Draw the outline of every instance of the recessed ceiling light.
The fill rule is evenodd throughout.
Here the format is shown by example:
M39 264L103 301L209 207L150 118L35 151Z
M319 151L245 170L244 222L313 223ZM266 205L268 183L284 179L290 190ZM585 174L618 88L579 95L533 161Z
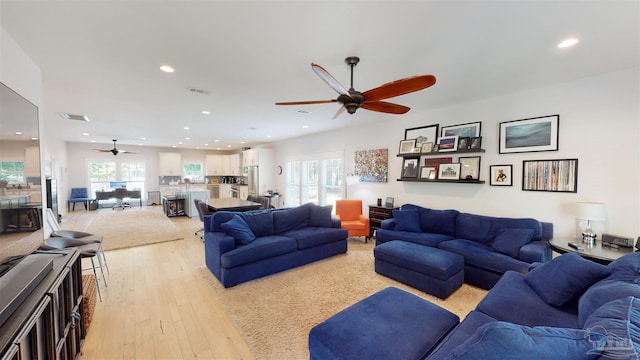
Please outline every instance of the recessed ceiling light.
M182 128L185 130L190 130L190 127L186 126Z
M176 148L178 146L174 145L173 144L172 148Z
M91 140L91 143L95 143L98 141L95 140Z
M38 138L36 137L32 137L31 140L38 140Z
M578 39L574 38L567 38L559 43L557 46L559 48L565 48L570 47L576 45L579 41Z
M86 132L83 132L82 135L85 136L89 136L90 134Z
M190 137L186 137L185 140L191 140L191 138Z
M140 139L139 137L139 140L144 141L146 141L146 138L145 137L141 137Z
M310 111L304 110L297 110L297 113L306 115L311 113Z
M64 118L70 120L74 120L81 121L90 122L90 120L87 115L82 115L72 114L60 112L59 115Z
M203 114L208 115L210 114L210 111L206 110L204 110L200 112Z
M270 138L271 138L271 135L268 135L265 137Z
M16 130L15 135L21 135L24 134L20 131L17 131Z
M167 73L171 73L175 71L171 66L167 65L162 65L160 68L160 70Z
M221 142L219 141L221 140L218 139L214 140L214 142Z
M205 143L204 146L209 146L209 144L207 143Z
M245 144L245 141L242 141L239 143L244 144Z
M180 145L184 144L180 141L180 142L177 143Z
M232 147L230 146L232 145L227 145L228 148Z
M306 129L310 127L308 125L304 125L303 124L302 128Z

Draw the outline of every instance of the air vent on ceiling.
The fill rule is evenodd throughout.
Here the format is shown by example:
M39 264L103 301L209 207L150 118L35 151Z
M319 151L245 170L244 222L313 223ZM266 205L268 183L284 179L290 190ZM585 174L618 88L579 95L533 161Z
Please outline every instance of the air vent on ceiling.
M61 111L60 116L66 119L71 120L81 121L90 122L90 120L88 116L84 115L80 115L64 113L63 114Z
M189 86L188 91L195 93L204 95L208 95L209 93L209 91L208 90L200 89L194 87L190 87Z

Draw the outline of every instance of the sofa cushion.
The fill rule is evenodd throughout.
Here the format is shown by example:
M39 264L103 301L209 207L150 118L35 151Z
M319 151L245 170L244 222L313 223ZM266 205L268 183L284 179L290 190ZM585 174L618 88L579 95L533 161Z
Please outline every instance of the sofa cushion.
M238 215L234 215L230 220L220 225L222 231L228 235L233 237L237 243L242 244L248 244L255 240L256 238L252 231L246 222Z
M524 245L530 242L533 236L534 232L532 229L514 229L504 228L498 230L491 246L494 249L499 252L510 256L514 258L518 258L520 248Z
M273 212L275 234L281 234L285 232L301 228L308 226L309 214L309 206L300 206L298 207L290 208L279 210Z
M640 355L640 298L629 296L606 303L589 316L584 325L584 329L591 332L601 334L606 336L607 340L603 350L603 357L614 359L638 359Z
M423 232L447 235L452 237L456 237L456 219L459 213L457 210L438 210L426 208L419 208L420 218L420 227Z
M221 255L221 266L227 269L256 262L261 260L296 251L296 241L295 239L277 235L271 235L258 238L254 241L247 245L240 246Z
M530 264L524 262L501 253L495 251L487 245L468 240L460 239L454 239L441 242L437 245L438 248L462 255L465 259L465 265L476 267L502 274L503 273L510 270L525 273L528 271Z
M578 304L579 313L578 314L579 325L582 327L590 315L594 313L599 307L613 300L629 296L640 298L640 287L637 283L620 280L608 277L591 286L580 298Z
M344 241L347 237L347 230L329 227L330 228L320 227L308 227L286 232L281 235L296 239L298 249L305 249L320 245L338 241Z
M528 326L551 326L558 327L579 328L577 306L573 304L565 307L555 307L548 304L541 298L535 292L524 280L525 275L508 270L500 279L478 305L476 309L497 320L510 322Z
M471 311L459 325L453 330L440 342L436 348L426 359L442 359L450 354L453 349L464 342L473 335L480 326L490 322L495 322L496 320L481 312L477 311Z
M435 248L418 245L414 243L396 240L379 245L374 248L374 256L376 260L380 260L423 274L427 275L432 278L444 281L448 280L463 270L464 259L460 255Z
M456 219L456 237L460 239L465 239L480 243L486 243L492 238L492 218L478 215L464 213L460 213Z
M401 231L416 232L421 232L420 221L420 212L416 209L412 209L410 210L392 210L393 217L396 223L395 230Z
M395 240L400 240L414 243L426 246L435 247L441 242L446 240L450 240L453 238L447 235L418 232L401 231L382 229L378 229L376 232L376 244L379 244Z
M328 228L332 227L332 213L333 205L320 206L313 204L311 205L309 211L309 222L308 226L315 227L324 227Z
M475 359L482 360L516 358L521 360L556 359L560 360L571 359L595 359L599 357L600 352L594 349L593 341L600 341L605 338L596 334L592 335L581 329L574 329L550 327L530 327L499 321L490 322L479 327L472 337L468 339L453 350L447 359Z
M566 253L532 270L525 278L528 285L532 287L541 298L551 305L556 306L561 306L579 298L588 287L608 274L609 269L605 266L583 258L576 253Z
M240 213L240 215L252 230L253 234L257 237L265 236L274 234L273 217L273 212L270 210L260 210L256 211L251 211Z
M640 252L635 252L623 256L615 260L608 265L611 274L610 277L615 278L621 280L630 281L640 285Z

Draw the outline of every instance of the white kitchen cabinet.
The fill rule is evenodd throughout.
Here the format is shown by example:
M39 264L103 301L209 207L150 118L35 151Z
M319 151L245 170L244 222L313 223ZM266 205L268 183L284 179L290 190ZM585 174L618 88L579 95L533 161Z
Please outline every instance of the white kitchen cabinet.
M40 177L40 156L39 147L26 147L25 150L24 173L25 178L28 177Z
M231 190L232 185L230 184L219 184L219 197L222 198L230 198L232 197Z
M251 149L243 151L243 158L242 156L244 166L255 166L259 164L259 154L258 149Z
M242 176L241 161L241 155L239 154L233 154L227 156L229 159L229 167L230 175L238 176Z
M206 176L226 175L224 173L223 160L224 156L215 154L206 154Z
M239 190L239 198L243 200L246 200L248 196L248 186L238 186Z
M159 152L159 176L182 176L182 172L181 153L173 153Z

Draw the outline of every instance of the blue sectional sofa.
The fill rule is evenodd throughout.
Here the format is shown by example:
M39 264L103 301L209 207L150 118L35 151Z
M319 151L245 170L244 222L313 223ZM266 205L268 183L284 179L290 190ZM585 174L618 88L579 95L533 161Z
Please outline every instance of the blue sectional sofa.
M406 302L410 294L400 290L390 293L384 290L386 296L373 295L347 309L312 329L309 336L309 351L312 359L359 359L361 354L375 354L378 348L388 353L402 353L407 349L421 356L405 356L404 359L452 360L529 359L613 359L637 360L640 356L640 253L636 252L622 257L606 266L585 259L574 253L567 253L544 264L534 265L527 275L508 270L476 307L458 325L450 326L451 318L443 314L444 309L433 310L414 301ZM381 326L372 326L362 312L386 308L388 304L395 304L393 314L375 317ZM434 331L414 331L415 324L420 322L415 313L402 306L421 307L423 322L432 324ZM388 320L393 321L393 327L384 326Z
M345 252L347 251L347 231L340 228L340 221L331 216L332 207L328 206L322 207L310 203L295 208L260 210L240 213L236 212L220 211L204 218L204 230L205 264L226 288L251 280L272 274Z
M456 210L441 210L431 209L407 203L393 212L394 218L382 221L381 228L376 231L376 246L394 240L399 240L437 248L464 256L464 282L486 289L491 289L505 272L512 271L526 274L532 263L545 263L551 259L551 250L547 241L553 237L553 224L529 218L502 218L463 213Z

